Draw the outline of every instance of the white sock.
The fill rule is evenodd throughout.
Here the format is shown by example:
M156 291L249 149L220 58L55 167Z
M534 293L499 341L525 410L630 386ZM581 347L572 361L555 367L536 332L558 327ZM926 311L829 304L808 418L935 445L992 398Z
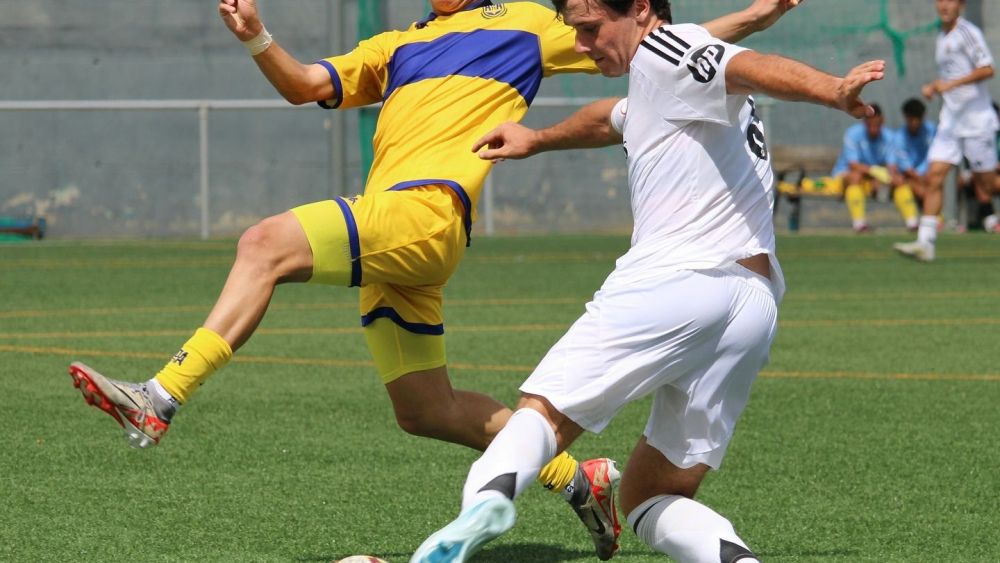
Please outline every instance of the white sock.
M676 495L660 495L647 500L629 514L627 520L640 539L656 551L666 554L681 563L759 563L756 557L736 534L732 524L724 517L702 504L690 499Z
M929 216L925 215L920 218L917 241L931 245L935 244L937 236L938 218L935 216Z
M534 409L521 409L515 412L484 453L471 467L463 492L462 511L488 496L500 493L512 499L517 497L530 484L535 481L542 467L556 455L556 437L547 419Z
M152 399L154 410L161 419L169 423L180 407L179 403L154 377L146 382L147 387L154 392Z

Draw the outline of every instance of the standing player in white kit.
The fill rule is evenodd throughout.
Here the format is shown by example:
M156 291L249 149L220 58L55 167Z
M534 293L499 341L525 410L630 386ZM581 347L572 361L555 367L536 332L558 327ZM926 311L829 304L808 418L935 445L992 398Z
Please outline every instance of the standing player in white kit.
M1000 126L986 82L994 76L994 61L981 30L961 16L966 0L936 0L936 6L941 22L941 30L937 37L935 56L939 71L939 79L924 86L923 93L928 100L940 95L944 99L937 131L929 150L928 188L924 197L923 214L919 223L917 241L897 244L893 247L899 252L920 261L929 262L935 259L938 218L943 206L943 186L947 174L962 161L963 156L968 159L976 187L983 193L990 193L993 189L996 176L997 158L996 131Z
M512 499L525 489L543 465L585 431L600 432L626 403L653 393L652 413L621 478L621 506L638 536L652 548L683 562L751 562L757 559L726 518L692 499L707 470L719 467L758 371L767 361L784 284L774 250L772 171L760 121L749 93L758 90L782 99L814 102L846 111L857 118L874 112L858 98L863 86L884 76L884 61L867 62L840 79L785 58L758 54L713 38L702 26L671 24L667 0L556 0L556 9L576 31L577 50L589 54L606 77L630 73L628 99L592 103L558 125L537 132L510 122L487 134L475 147L485 159L521 158L547 150L608 145L624 141L635 224L631 247L586 308L586 312L553 347L523 386L520 407L472 469L465 484L461 516L423 542L410 563L466 561L482 544L508 530L516 519Z

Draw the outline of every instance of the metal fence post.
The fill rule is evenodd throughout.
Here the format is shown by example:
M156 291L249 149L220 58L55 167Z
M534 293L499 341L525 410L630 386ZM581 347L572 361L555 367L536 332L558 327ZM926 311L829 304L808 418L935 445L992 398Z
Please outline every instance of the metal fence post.
M483 187L483 193L484 207L483 211L485 232L486 236L492 236L495 234L494 211L494 193L495 183L494 185L492 174L488 174Z
M210 194L209 177L209 152L208 117L209 109L208 104L203 102L198 108L199 130L200 187L200 204L201 210L200 229L201 239L206 241L210 236L209 198Z

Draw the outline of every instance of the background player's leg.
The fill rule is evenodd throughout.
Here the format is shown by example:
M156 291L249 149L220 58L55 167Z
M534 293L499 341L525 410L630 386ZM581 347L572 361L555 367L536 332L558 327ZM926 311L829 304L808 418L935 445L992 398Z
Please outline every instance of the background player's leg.
M848 172L845 178L846 187L844 192L845 202L848 208L852 221L852 227L855 231L860 233L869 230L866 218L866 197L863 186L864 179L861 173L853 170Z
M685 469L677 467L642 438L636 446L626 466L621 485L621 508L628 515L627 521L639 537L654 550L667 554L681 563L731 562L750 563L757 561L756 557L736 534L731 523L727 519L693 498L709 467L701 464Z
M919 211L915 194L915 190L910 184L905 181L893 187L893 200L900 214L903 218L907 229L912 231L917 229L919 224Z
M931 216L935 218L940 214L943 207L943 188L945 180L953 165L946 162L932 162L929 167L927 192L924 198L923 213L925 217Z
M923 202L923 213L919 221L917 240L913 242L895 244L894 248L904 255L923 261L933 261L935 257L935 247L937 236L938 218L943 206L943 187L945 179L953 165L947 162L939 161L932 161L929 166L927 187Z

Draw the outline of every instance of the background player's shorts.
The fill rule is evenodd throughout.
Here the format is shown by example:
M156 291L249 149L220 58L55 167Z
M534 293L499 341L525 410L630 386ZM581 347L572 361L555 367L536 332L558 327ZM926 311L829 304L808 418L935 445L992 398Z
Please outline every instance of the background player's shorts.
M770 345L776 332L777 305L769 281L735 263L718 269L670 272L637 280L623 280L615 271L587 307L586 312L551 350L521 388L522 392L544 396L562 413L588 431L600 432L625 404L651 393L655 395L652 410L644 433L649 444L664 454L675 465L684 469L700 463L719 468L736 423L747 402L752 382L767 361Z
M446 362L443 334L442 290L464 254L466 238L462 204L448 188L440 186L423 186L400 191L387 191L308 204L292 210L302 225L313 251L314 264L312 282L348 286L360 286L360 310L368 344L382 379L387 383L406 373L443 366Z
M929 149L928 162L942 162L957 165L961 163L963 156L968 159L972 172L989 172L995 170L998 162L996 138L994 135L985 135L981 137L956 137L946 131L938 129Z

